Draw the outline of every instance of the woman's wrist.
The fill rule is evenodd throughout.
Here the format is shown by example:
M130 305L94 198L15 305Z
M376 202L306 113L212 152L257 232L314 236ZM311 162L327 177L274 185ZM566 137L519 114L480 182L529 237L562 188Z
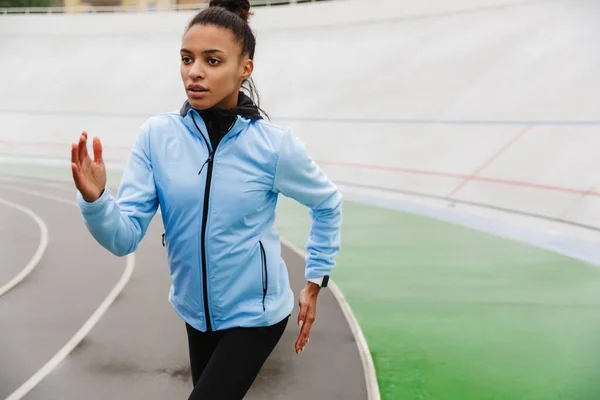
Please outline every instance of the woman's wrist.
M306 283L306 287L309 292L312 293L318 294L320 292L321 288L320 286L315 283L309 281Z

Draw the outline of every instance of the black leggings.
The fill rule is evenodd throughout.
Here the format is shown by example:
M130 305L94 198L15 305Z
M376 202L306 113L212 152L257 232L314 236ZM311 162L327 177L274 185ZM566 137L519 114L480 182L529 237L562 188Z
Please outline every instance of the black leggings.
M289 316L280 322L269 327L249 328L236 328L222 331L206 332L199 331L186 324L188 339L191 370L194 387L188 400L241 400L248 391L266 360L281 338L288 321Z

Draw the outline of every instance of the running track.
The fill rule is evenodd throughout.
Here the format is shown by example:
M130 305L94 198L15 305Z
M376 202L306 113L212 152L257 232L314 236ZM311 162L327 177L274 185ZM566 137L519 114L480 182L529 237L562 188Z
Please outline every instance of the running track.
M159 217L153 220L146 236L133 256L118 258L101 248L87 232L75 203L75 190L70 184L1 175L0 180L0 246L3 262L0 271L0 289L13 279L13 287L0 297L0 355L0 399L150 399L186 399L191 389L184 325L168 304L167 295L170 282L164 249L161 244L162 227ZM304 353L296 356L293 346L298 333L295 310L283 338L266 364L246 399L367 399L366 383L357 344L339 304L328 289L320 294L317 316L310 342ZM284 247L284 257L287 263L293 288L297 296L303 285L303 258L296 252ZM28 265L26 275L16 285L13 278Z

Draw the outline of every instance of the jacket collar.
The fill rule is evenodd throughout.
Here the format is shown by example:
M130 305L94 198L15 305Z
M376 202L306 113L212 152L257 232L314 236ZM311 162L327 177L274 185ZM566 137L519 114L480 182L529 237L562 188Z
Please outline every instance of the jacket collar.
M217 108L212 108L206 111L222 113L225 115L238 116L251 120L256 120L263 119L258 108L250 98L240 90L238 97L238 105L230 110L225 110ZM188 100L186 100L180 109L180 116L185 117L192 110L194 110L200 114L205 111L199 111L192 108Z
M238 98L238 106L230 110L225 110L217 108L213 108L206 110L199 110L192 108L187 99L180 109L180 116L182 116L184 123L192 133L202 137L207 141L209 140L209 133L203 115L212 114L222 115L226 117L233 117L233 124L229 130L221 140L221 142L241 132L253 121L262 119L258 107L254 104L250 98L240 91Z

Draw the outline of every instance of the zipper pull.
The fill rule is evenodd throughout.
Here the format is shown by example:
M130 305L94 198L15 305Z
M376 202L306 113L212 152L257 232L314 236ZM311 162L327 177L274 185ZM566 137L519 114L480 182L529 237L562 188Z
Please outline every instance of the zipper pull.
M212 162L213 158L213 153L212 151L209 155L208 159L204 162L200 170L199 169L198 175L200 175L204 167L208 162Z

